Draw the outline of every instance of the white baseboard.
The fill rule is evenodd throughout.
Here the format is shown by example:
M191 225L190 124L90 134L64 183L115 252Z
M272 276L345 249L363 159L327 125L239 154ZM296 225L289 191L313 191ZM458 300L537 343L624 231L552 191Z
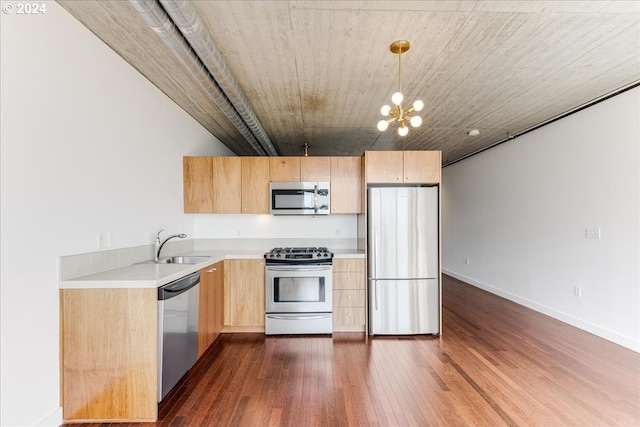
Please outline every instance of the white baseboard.
M62 413L62 409L63 408L59 407L35 425L37 427L57 427L63 424Z
M469 284L539 312L578 328L634 351L640 352L640 341L631 337L626 336L573 316L511 293L484 283L478 281L474 279L443 268L443 273Z

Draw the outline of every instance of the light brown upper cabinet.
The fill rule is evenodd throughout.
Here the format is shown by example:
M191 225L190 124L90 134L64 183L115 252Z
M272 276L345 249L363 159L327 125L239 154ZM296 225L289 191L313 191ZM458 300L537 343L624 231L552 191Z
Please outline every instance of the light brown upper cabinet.
M270 164L269 169L269 181L300 181L300 157L269 157Z
M404 171L403 182L408 183L440 183L441 169L441 151L404 151L403 154Z
M184 213L241 213L241 157L183 157Z
M403 154L399 151L365 151L365 174L367 183L401 183L403 174Z
M441 151L367 151L365 154L365 178L367 183L421 183L436 184L440 183L441 165Z
M192 156L183 158L184 213L245 214L264 214L270 212L269 181L292 181L331 182L331 214L356 214L362 212L361 190L362 184L362 157L259 157L255 156L231 157Z
M212 187L213 174L212 157L183 157L183 179L184 213L209 213L213 211L213 185Z
M330 192L331 196L331 214L350 213L361 213L361 157L331 157L331 188Z
M270 162L268 157L241 157L242 173L241 195L242 201L242 213L252 214L255 213L269 213L270 209L269 198L269 179Z
M270 157L269 177L270 181L308 181L327 182L331 180L330 157Z
M300 171L301 181L305 182L328 182L332 180L331 165L331 157L300 157Z

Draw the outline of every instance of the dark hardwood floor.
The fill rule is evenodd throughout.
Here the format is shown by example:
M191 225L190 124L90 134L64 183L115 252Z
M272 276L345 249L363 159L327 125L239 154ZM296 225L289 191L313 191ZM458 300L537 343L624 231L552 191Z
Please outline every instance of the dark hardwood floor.
M448 277L443 282L443 334L439 337L368 337L363 334L342 333L324 337L304 336L267 337L259 334L225 334L214 344L161 405L159 422L143 424L84 424L91 426L357 426L640 426L640 354Z

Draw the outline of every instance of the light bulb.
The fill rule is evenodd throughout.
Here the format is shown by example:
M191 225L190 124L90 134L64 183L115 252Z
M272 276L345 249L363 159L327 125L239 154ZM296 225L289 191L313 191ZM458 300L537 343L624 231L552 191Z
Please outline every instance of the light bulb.
M403 94L400 92L395 92L392 96L392 102L397 105L399 105L402 103L403 99Z
M398 128L398 133L400 136L404 136L408 134L408 127L404 126L402 126Z
M388 105L383 105L380 111L383 116L388 116L391 109L392 108Z
M382 132L386 130L387 129L389 124L388 123L386 120L382 120L377 123L377 129Z
M420 116L414 116L410 119L410 123L412 127L418 127L422 124L422 120Z
M417 111L421 111L424 107L424 103L420 100L416 100L413 104L414 110Z

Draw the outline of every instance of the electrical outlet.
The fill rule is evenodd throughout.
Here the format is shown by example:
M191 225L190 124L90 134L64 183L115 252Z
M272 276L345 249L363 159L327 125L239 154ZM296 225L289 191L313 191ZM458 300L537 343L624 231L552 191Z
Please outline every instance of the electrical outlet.
M241 235L241 231L238 227L238 229L235 229L235 233L236 237L240 237Z
M465 264L468 265L470 264L470 262L469 258L465 258Z
M586 228L585 233L585 237L588 239L595 239L600 240L601 238L601 232L600 228Z
M107 235L104 233L99 233L98 235L98 239L97 243L98 247L99 250L108 248L107 247Z
M340 229L336 229L335 234L337 236L341 235L341 231Z
M108 246L109 248L113 248L116 247L117 243L117 236L115 232L113 232L108 234Z
M582 290L580 286L574 286L574 296L580 298L582 297Z

